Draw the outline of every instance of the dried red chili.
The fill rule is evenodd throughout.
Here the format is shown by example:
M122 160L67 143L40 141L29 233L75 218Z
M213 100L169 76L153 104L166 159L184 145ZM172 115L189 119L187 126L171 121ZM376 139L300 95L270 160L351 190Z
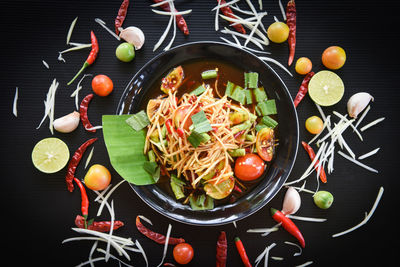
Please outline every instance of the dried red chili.
M298 105L307 93L308 91L308 85L310 80L313 76L315 73L311 71L305 76L302 82L298 92L295 98L294 102L294 106L297 108Z
M125 19L127 14L127 10L129 5L129 0L124 0L121 5L119 9L118 14L115 20L115 29L117 36L119 33L119 28L123 26L122 25Z
M235 19L237 19L233 12L229 6L225 6L220 8L221 12L222 11L225 16ZM238 23L239 24L232 25L235 29L235 30L239 32L239 33L246 34L246 30L245 29L242 25ZM217 2L218 2L222 5L226 4L226 1L224 0L217 0Z
M80 105L80 111L79 109L80 114L80 118L85 129L90 132L96 132L96 129L92 129L93 127L88 118L87 109L88 111L88 106L90 102L94 96L93 94L89 94L83 99Z
M314 166L317 172L319 168L320 170L320 180L324 183L328 182L327 181L327 177L323 167L321 166L323 165L318 166L319 162L319 160L316 160ZM302 140L302 144L304 148L308 154L312 162L315 158L315 153L311 146L307 143L303 141Z
M237 237L234 239L237 250L241 258L244 265L244 266L249 267L251 267L252 266L249 260L245 249L242 242L239 237Z
M136 226L139 232L140 232L147 237L152 240L160 244L165 244L166 240L166 236L163 235L152 231L150 230L146 227L140 222L140 218L138 215L136 218ZM170 237L168 243L170 245L175 245L180 243L184 243L186 241L182 238L178 238Z
M223 231L222 230L218 238L216 250L217 250L216 255L216 267L224 267L226 266L227 254L227 244L226 233Z
M299 242L302 247L304 248L305 246L305 242L303 237L300 231L297 227L293 222L293 221L288 218L281 212L275 209L271 208L271 214L274 220L279 223L282 223L283 228L296 238Z
M86 228L85 225L85 220L83 216L77 215L75 220L75 224L78 228L82 228L96 231L101 232L109 232L111 228L111 221L100 221L98 222L94 221L90 223L90 221L87 226ZM115 220L113 226L113 230L116 230L121 227L125 225L124 224L122 221L119 221Z
M290 66L292 63L294 58L296 42L296 9L295 2L294 0L290 0L287 5L286 10L287 24L289 28L289 35L288 39L289 49L289 54L288 65Z
M98 138L93 138L88 140L84 143L76 150L74 154L70 160L67 168L66 181L68 190L71 192L74 190L73 181L73 180L75 176L75 171L82 157L88 146L89 146L94 143L97 139Z
M86 68L93 64L97 57L99 51L99 47L97 39L93 31L91 31L91 50L88 57L87 58L82 67L78 72L67 85L70 85Z
M184 34L185 35L189 35L189 30L186 22L182 15L175 15L176 21L178 27ZM162 4L160 7L166 11L169 12L171 11L170 6L168 3L164 3L166 4ZM165 1L163 0L153 0L153 2L158 3ZM174 12L178 12L175 8Z
M89 202L87 194L84 186L80 180L75 177L73 179L77 184L81 192L81 211L84 219L87 220L88 214Z

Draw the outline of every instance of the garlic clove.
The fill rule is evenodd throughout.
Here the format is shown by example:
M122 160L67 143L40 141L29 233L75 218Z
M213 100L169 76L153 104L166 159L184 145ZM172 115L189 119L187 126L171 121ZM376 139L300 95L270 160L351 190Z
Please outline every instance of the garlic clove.
M62 133L69 133L73 131L78 127L80 120L80 114L76 111L59 118L55 120L54 119L53 125L54 129Z
M299 194L297 190L292 187L288 187L288 189L285 195L283 203L282 213L286 215L293 214L299 210L301 203L301 199Z
M134 45L135 49L138 50L142 47L145 41L145 37L144 34L141 29L138 28L133 26L131 26L124 29L120 28L120 32L119 37L129 43L133 45Z
M359 92L361 93L357 93L350 97L350 98L347 103L347 108L349 116L353 118L357 118L358 114L359 114L367 107L370 102L374 100L374 99L369 93L363 92Z

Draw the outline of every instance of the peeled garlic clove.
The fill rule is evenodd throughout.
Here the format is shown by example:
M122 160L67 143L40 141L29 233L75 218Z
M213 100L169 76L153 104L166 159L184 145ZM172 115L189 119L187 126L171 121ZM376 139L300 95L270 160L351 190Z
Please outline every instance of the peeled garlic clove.
M54 129L62 133L69 133L73 131L78 127L80 120L80 114L77 112L75 111L71 113L59 118L55 120L54 119L53 125Z
M285 195L283 203L282 213L283 213L286 215L293 214L299 210L301 203L301 199L299 194L297 190L292 187L288 187L288 189Z
M120 29L121 33L120 31L119 37L129 43L133 45L134 45L135 49L138 50L142 47L145 41L145 37L144 34L141 29L138 28L133 26L131 26L129 27L124 29Z
M347 103L347 108L349 116L353 118L357 118L358 114L362 112L367 106L372 99L373 102L374 98L368 93L364 92L359 92L361 93L357 93L350 97L350 98Z

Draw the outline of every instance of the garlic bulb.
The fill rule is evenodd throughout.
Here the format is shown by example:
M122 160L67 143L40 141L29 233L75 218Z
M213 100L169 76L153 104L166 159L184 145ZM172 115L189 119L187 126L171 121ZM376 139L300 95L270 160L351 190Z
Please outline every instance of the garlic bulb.
M357 118L358 114L362 112L367 106L372 99L373 102L374 98L368 93L364 92L359 92L361 93L357 93L350 97L350 98L347 103L347 107L348 113L352 118Z
M288 189L285 195L283 203L282 213L283 213L286 215L293 214L299 210L301 203L301 199L299 194L297 190L292 187L288 187Z
M131 26L129 27L124 29L120 28L120 32L119 37L129 43L133 45L134 45L135 49L138 50L142 47L145 41L145 37L144 34L141 29L138 28L133 26Z
M78 127L80 119L80 114L77 112L75 111L71 113L59 118L55 120L54 119L53 125L54 129L62 133L69 133L73 131Z

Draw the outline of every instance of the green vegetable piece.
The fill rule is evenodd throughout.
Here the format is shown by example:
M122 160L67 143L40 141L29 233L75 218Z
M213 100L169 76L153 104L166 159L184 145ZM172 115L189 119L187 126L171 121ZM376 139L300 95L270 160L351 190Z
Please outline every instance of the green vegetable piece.
M245 100L246 96L243 88L237 85L236 85L231 96L232 99L237 101L244 105L245 104Z
M246 134L245 136L245 140L247 141L251 141L251 142L255 140L256 137L255 136L250 134Z
M130 116L127 120L126 118L126 123L130 126L136 131L139 131L146 127L146 126L150 124L150 122L144 110L142 110L137 113L132 115L127 115Z
M197 147L202 143L203 143L207 142L210 138L210 136L206 133L199 133L195 130L193 131L192 131L190 135L189 135L187 139L192 145L192 146L196 148Z
M143 163L143 169L151 175L152 175L153 178L156 183L159 179L160 175L160 168L156 162L153 162L147 161Z
M252 124L249 120L246 121L238 125L233 126L231 129L232 129L232 133L234 134L244 130L246 130L250 128Z
M144 130L136 131L131 128L125 121L133 115L102 115L103 136L110 160L112 166L119 175L130 183L137 185L144 185L153 184L156 182L150 174L144 170L143 165L147 161L147 156L143 154L146 133Z
M185 185L185 182L176 177L173 173L171 176L170 182L171 188L177 200L181 199L185 197L185 195L183 191L183 185Z
M189 200L190 202L191 208L194 210L206 210L213 209L214 207L214 202L212 198L203 194L202 195L196 196L192 195Z
M198 96L205 92L206 89L201 85L198 87L190 93L190 95L194 95Z
M226 86L225 95L229 96L227 97L231 97L231 96L233 92L233 90L235 86L235 84L229 81L228 81Z
M253 103L252 96L252 91L249 89L245 89L247 90L244 90L246 102L247 105L249 105Z
M228 150L228 152L230 155L230 156L234 157L238 157L243 156L247 153L246 152L244 148L242 148L238 149Z
M275 128L278 124L278 122L273 119L269 116L264 116L261 121L262 123L268 127L273 128Z
M267 95L264 89L264 87L260 87L258 88L254 88L253 92L255 97L256 102L259 103L257 102L262 102L267 99Z
M247 83L245 83L245 86L248 88L257 88L258 86L258 73L254 72L249 72L251 73L247 73Z
M156 162L156 158L155 154L153 150L149 150L147 154L148 158L149 161L152 162Z
M258 106L257 107L256 105L255 110L258 116L262 116L262 114Z
M277 113L277 111L275 101L273 98L272 100L268 100L261 102L258 103L257 106L258 107L260 111L263 116L268 115L278 114Z
M210 70L204 71L201 73L202 79L209 79L216 78L217 76L217 71L215 68L214 70Z
M314 198L314 202L319 208L324 209L328 209L332 204L334 199L332 194L330 192L326 191L319 191L314 195L313 200Z
M194 129L197 133L204 133L213 130L210 123L205 114L203 110L201 110L201 111L191 116L191 119L193 123Z
M259 124L258 123L255 127L256 131L258 132L262 129L266 127L269 127L262 123Z

